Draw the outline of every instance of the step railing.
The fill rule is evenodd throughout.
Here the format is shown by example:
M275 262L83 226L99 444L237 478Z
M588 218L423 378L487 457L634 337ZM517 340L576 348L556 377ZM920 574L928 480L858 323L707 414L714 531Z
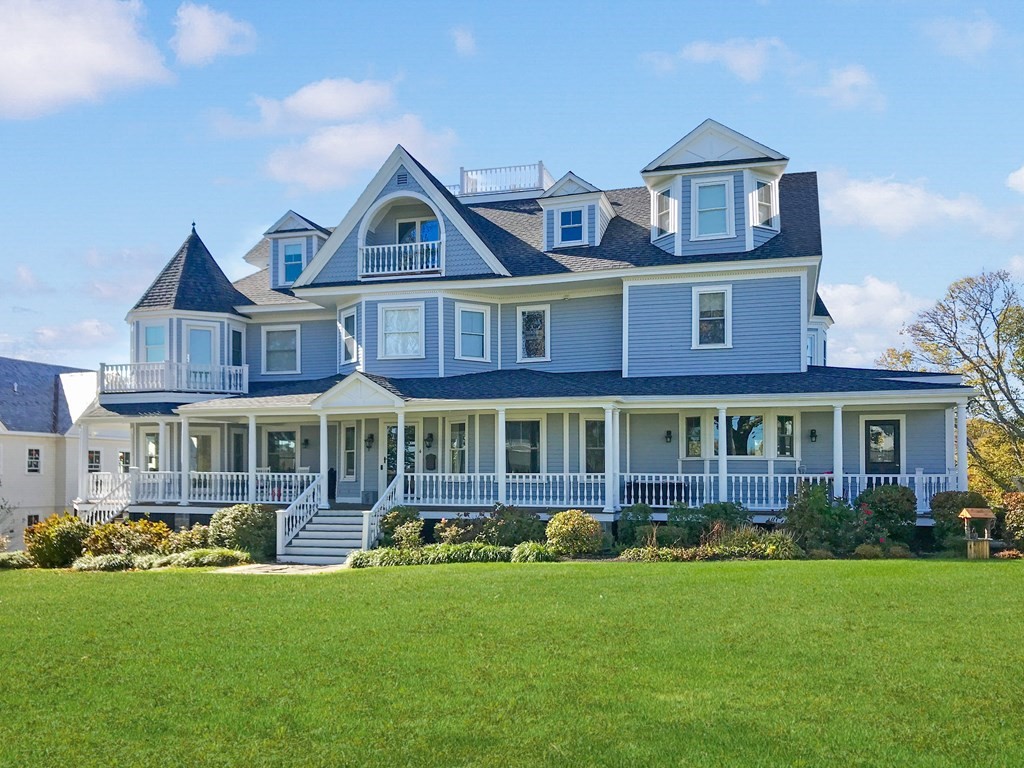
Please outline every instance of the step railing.
M361 277L431 273L440 273L443 268L444 241L426 241L411 243L364 246L360 248L359 264Z
M368 550L376 544L380 536L382 519L393 507L399 504L400 500L399 490L400 484L400 477L396 476L378 500L370 510L364 511L362 538L362 550Z
M94 503L89 510L80 512L78 516L90 525L104 524L110 522L124 513L131 504L131 492L132 484L130 475L124 475L122 481L117 484L106 494Z
M284 553L284 549L295 536L317 512L321 507L322 496L318 473L310 476L315 480L309 485L284 509L277 510L277 554L279 559Z

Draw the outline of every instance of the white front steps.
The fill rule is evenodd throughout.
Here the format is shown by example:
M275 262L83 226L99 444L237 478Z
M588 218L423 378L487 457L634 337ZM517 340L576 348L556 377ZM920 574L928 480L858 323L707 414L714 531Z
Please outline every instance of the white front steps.
M330 564L343 563L351 552L362 548L363 513L358 511L322 510L312 517L277 558L279 562L286 562L306 564Z

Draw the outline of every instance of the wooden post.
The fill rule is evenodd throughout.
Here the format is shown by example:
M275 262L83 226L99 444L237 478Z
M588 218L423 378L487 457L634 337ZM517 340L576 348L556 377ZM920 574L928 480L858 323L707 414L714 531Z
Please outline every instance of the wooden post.
M180 443L181 455L180 471L181 479L181 497L179 503L180 506L188 506L190 491L189 473L190 471L190 451L191 443L189 431L189 422L187 417L182 417L181 424L181 439Z
M844 487L843 446L843 411L842 406L834 406L833 417L833 497L840 498L845 498Z
M328 446L328 432L327 415L321 412L319 426L319 441L320 499L319 508L324 509L329 508L328 495L328 466L329 461Z

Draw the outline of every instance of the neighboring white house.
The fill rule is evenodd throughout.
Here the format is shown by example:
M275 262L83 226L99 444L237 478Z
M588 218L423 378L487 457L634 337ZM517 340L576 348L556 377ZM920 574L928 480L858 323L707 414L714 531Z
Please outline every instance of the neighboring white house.
M23 547L23 532L25 527L56 512L71 508L73 499L79 494L79 474L126 471L130 461L129 430L114 425L92 428L86 455L80 454L78 417L96 400L98 375L92 371L0 357L0 534L11 538L11 548Z

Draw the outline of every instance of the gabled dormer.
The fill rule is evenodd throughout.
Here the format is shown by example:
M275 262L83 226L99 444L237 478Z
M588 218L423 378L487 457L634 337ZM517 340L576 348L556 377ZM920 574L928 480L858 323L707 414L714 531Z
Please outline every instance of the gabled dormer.
M615 214L606 194L595 186L573 173L568 172L537 199L542 209L544 225L543 250L548 251L559 248L599 245L608 224Z
M750 250L765 242L779 232L781 224L779 209L779 181L789 160L784 155L709 118L646 166L641 172L651 195L651 242L674 254L727 253Z
M312 261L316 254L330 236L331 231L290 210L264 233L269 243L269 251L266 264L257 266L268 266L270 270L270 286L274 289L287 288L294 284L302 272Z

